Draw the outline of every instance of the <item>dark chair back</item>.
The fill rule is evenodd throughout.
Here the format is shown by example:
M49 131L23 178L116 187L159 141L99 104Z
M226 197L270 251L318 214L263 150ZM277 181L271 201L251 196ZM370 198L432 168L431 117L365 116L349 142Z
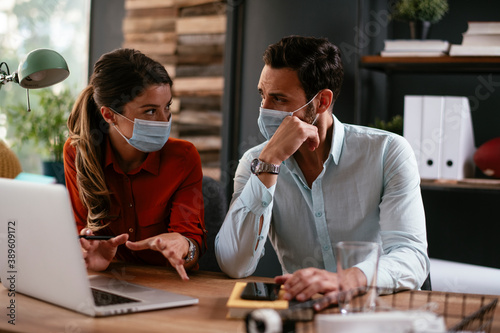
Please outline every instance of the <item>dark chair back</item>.
M430 273L429 274L428 276L421 287L421 290L426 290L431 291L432 289Z
M205 213L204 217L205 223L205 227L207 231L207 252L199 259L200 270L211 271L221 271L219 267L215 256L214 241L217 234L224 220L228 207L224 188L220 182L208 176L203 176L202 190L204 201L204 207Z

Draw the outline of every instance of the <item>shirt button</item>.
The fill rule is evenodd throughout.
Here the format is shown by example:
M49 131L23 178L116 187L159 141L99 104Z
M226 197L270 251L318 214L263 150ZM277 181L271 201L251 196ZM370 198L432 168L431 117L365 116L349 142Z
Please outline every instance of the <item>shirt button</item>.
M317 216L315 217L321 217L322 216L322 212L318 211L318 213L317 211L315 215Z
M269 204L266 202L262 202L262 206L265 207L267 207Z
M327 251L328 249L329 251L330 247L329 245L325 245L324 247L323 245L323 250Z
M129 233L133 233L134 231L134 229L133 228L129 228L128 232L129 230Z
M260 240L263 240L264 238L265 237L261 235L257 238Z
M129 207L133 207L133 204L131 203L129 203Z

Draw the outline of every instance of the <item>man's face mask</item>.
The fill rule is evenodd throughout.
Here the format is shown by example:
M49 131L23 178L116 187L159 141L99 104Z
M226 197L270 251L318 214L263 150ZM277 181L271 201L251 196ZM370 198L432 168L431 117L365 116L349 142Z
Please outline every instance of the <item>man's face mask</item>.
M131 120L130 119L112 109L112 111L131 122L134 123L133 130L133 136L129 139L124 136L115 124L113 125L120 135L133 147L141 151L146 153L158 151L163 148L163 147L168 140L171 128L171 116L169 122L157 121L152 121L135 118L137 119Z
M278 128L281 124L284 118L288 116L293 116L294 113L302 109L311 103L316 97L320 93L318 92L312 99L302 106L294 111L288 112L276 110L262 108L262 107L259 108L260 114L259 113L258 123L259 129L262 135L268 140L272 137ZM316 118L313 123L314 124L316 120L318 115L316 115Z

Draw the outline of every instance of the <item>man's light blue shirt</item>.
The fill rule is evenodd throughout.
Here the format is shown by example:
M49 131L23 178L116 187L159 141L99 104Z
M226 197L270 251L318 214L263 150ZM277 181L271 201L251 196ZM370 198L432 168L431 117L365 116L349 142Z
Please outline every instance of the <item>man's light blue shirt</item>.
M276 252L284 273L292 273L302 268L313 267L336 272L335 243L351 240L379 242L383 251L378 268L378 286L389 290L405 288L418 289L428 275L429 268L424 211L420 189L420 179L414 153L408 142L401 136L372 128L343 124L334 116L334 128L330 153L320 174L310 188L293 157L283 162L277 182L273 187L266 188L250 170L251 161L258 157L266 142L247 151L240 160L234 180L234 193L229 211L215 241L216 256L222 270L231 277L239 278L251 275L255 270L259 260L264 253L265 242L268 236ZM263 226L259 235L259 220L263 215Z

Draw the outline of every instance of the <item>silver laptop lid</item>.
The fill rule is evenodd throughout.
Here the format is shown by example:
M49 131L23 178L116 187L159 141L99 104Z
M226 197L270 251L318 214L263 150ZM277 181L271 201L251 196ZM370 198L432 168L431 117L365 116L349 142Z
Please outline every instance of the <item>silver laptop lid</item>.
M70 201L66 188L61 185L38 184L0 178L0 277L3 285L8 289L18 292L92 316L103 316L198 304L197 298L142 286L115 279L95 275L89 280L82 254ZM90 286L98 289L135 300L135 302L123 304L109 304L105 306L95 306Z
M0 276L2 283L5 287L27 295L90 315L94 316L94 304L77 234L74 218L66 188L61 185L52 185L32 183L0 178Z

